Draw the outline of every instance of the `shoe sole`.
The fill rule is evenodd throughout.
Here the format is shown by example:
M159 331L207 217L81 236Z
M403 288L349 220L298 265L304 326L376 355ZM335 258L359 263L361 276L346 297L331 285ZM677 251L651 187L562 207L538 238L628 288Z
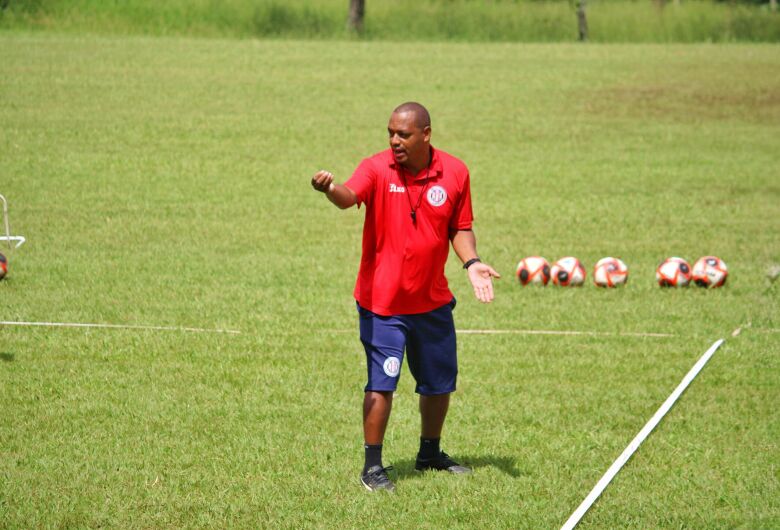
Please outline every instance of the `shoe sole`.
M361 483L365 488L367 490L370 492L381 491L386 491L392 493L396 490L394 489L389 489L385 488L379 489L374 489L364 482L362 478L360 480Z
M472 474L474 470L464 471L452 471L448 469L439 469L431 467L426 468L421 469L415 468L415 472L419 473L423 473L427 471L445 472L456 475L465 475Z

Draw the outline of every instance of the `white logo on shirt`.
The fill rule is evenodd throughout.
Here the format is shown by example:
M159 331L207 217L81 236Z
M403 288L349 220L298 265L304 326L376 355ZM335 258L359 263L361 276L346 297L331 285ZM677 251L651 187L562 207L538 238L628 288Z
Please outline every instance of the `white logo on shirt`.
M436 207L440 206L446 202L447 196L446 190L440 186L434 186L430 188L427 194L427 200L431 205Z
M392 377L398 377L400 370L400 362L397 358L393 357L388 357L384 362L383 369L387 376Z
M390 183L389 188L389 192L392 193L404 193L405 191L405 187L403 186L398 186L394 183Z

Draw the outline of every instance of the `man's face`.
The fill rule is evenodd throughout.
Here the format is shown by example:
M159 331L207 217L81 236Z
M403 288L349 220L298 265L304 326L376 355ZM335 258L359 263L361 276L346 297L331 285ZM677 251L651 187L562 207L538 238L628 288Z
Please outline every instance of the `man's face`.
M410 112L392 113L388 126L389 142L396 162L404 166L409 165L425 164L428 154L431 128L427 127L421 129L416 125L414 113Z

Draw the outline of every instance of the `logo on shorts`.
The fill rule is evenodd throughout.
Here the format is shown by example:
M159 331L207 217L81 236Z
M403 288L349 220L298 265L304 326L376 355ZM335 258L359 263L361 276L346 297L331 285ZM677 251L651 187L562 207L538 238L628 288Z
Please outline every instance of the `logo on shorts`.
M393 357L389 357L384 361L383 368L386 375L390 377L398 377L400 370L400 362L397 358Z
M447 198L446 190L440 186L434 186L428 191L427 195L427 199L429 203L433 206L437 207L443 205Z

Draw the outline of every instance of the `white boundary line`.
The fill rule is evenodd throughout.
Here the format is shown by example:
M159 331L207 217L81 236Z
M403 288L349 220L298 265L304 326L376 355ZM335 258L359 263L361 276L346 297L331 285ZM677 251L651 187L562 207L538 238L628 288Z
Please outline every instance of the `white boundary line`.
M646 332L607 332L585 331L559 330L532 330L506 329L502 330L494 329L456 329L456 333L467 335L493 335L506 334L529 335L573 336L610 336L643 337L668 338L677 336L672 334ZM356 333L358 329L352 330L336 329L331 331L334 333Z
M690 383L698 374L719 347L724 343L724 339L719 339L707 350L685 376L681 382L653 416L619 456L580 505L561 528L561 530L572 530L622 467L657 425Z
M671 334L659 333L631 332L606 332L584 331L550 330L497 330L487 329L483 330L475 329L460 329L455 332L465 334L511 334L534 335L588 336L619 336L642 337L675 337Z
M34 322L12 321L0 321L0 326L50 327L85 328L119 329L142 330L167 331L202 332L236 334L241 334L239 330L219 329L213 329L186 327L158 326L132 325L109 324L91 323L72 323L50 322Z
M132 325L93 323L42 322L8 321L0 321L0 326L52 327L83 328L116 329L170 331L201 332L235 334L241 334L241 331L228 329L215 329L188 327ZM507 334L530 335L569 336L613 336L636 337L667 338L676 336L672 334L645 332L606 332L559 330L515 330L507 329L503 330L493 329L457 329L457 333L467 335L492 335ZM354 333L358 330L335 329L333 333Z

